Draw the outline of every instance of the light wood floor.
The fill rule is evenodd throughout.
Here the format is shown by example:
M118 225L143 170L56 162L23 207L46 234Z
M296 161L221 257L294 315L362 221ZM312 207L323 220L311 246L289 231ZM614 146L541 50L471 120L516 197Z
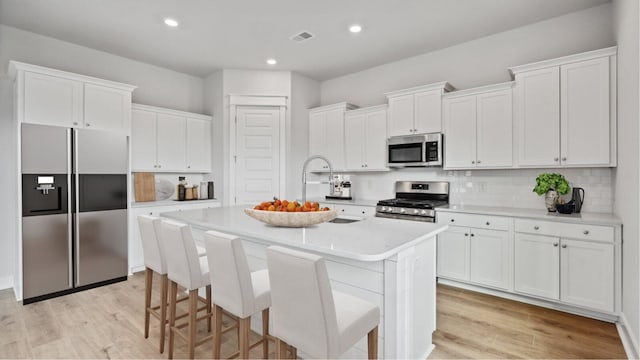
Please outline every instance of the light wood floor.
M166 358L166 354L158 354L159 322L152 317L149 339L143 338L144 276L140 273L131 277L128 281L24 306L16 302L11 290L0 291L0 358ZM438 285L438 329L434 334L435 349L430 358L623 358L625 355L614 325L594 320L445 286ZM222 357L235 351L236 339L234 331L223 335ZM196 349L196 358L211 358L213 348L208 343ZM176 338L176 358L186 358L186 343ZM250 353L253 358L260 358L261 350L259 346ZM203 321L198 328L203 336L206 331L206 325ZM155 282L153 299L157 299L158 282ZM258 338L253 334L252 342Z

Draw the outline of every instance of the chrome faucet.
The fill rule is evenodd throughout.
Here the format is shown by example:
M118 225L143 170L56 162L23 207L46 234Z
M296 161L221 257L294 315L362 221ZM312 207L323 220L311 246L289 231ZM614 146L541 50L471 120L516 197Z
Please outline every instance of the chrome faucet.
M306 202L306 184L324 184L324 182L311 182L307 182L306 175L306 169L310 161L317 159L324 160L327 164L329 168L329 182L328 182L330 189L330 194L334 193L333 192L333 173L332 166L330 162L326 157L319 155L312 155L304 162L302 172L302 199L303 203Z

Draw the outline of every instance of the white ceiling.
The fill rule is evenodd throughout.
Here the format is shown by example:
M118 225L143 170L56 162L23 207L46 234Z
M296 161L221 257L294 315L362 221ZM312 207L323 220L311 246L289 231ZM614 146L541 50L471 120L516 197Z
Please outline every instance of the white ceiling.
M443 48L492 34L605 3L610 0L104 0L0 0L0 23L126 57L202 77L222 68L293 70L318 80L324 80L412 56ZM304 43L294 43L288 37L303 30L313 33L316 37ZM163 24L163 17L174 17L182 23L179 28L171 29ZM363 31L356 35L349 33L348 26L353 23L362 24ZM278 60L277 66L269 66L265 62L270 56Z

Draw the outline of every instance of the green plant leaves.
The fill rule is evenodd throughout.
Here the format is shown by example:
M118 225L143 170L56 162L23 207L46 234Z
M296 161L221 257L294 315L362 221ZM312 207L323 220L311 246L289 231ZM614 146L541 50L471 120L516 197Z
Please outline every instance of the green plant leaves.
M570 189L569 183L564 176L558 173L541 173L536 179L536 185L533 190L535 192L539 195L543 195L550 190L554 190L563 195L568 193Z

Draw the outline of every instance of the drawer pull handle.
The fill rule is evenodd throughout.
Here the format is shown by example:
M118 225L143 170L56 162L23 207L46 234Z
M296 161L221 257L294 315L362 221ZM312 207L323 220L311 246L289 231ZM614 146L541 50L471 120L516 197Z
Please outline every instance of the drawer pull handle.
M539 230L539 226L534 226L534 230Z
M588 235L589 233L589 231L588 230L584 230L583 233L584 235Z
M568 245L564 244L563 243L562 248L567 248L567 246Z
M450 222L454 222L455 220L454 219L450 219Z
M472 232L470 236L473 237L475 236Z
M558 246L558 243L553 243L553 246L556 247Z
M490 224L490 222L487 221L486 224L488 227Z
M469 236L469 234L467 233L465 233L464 236Z

